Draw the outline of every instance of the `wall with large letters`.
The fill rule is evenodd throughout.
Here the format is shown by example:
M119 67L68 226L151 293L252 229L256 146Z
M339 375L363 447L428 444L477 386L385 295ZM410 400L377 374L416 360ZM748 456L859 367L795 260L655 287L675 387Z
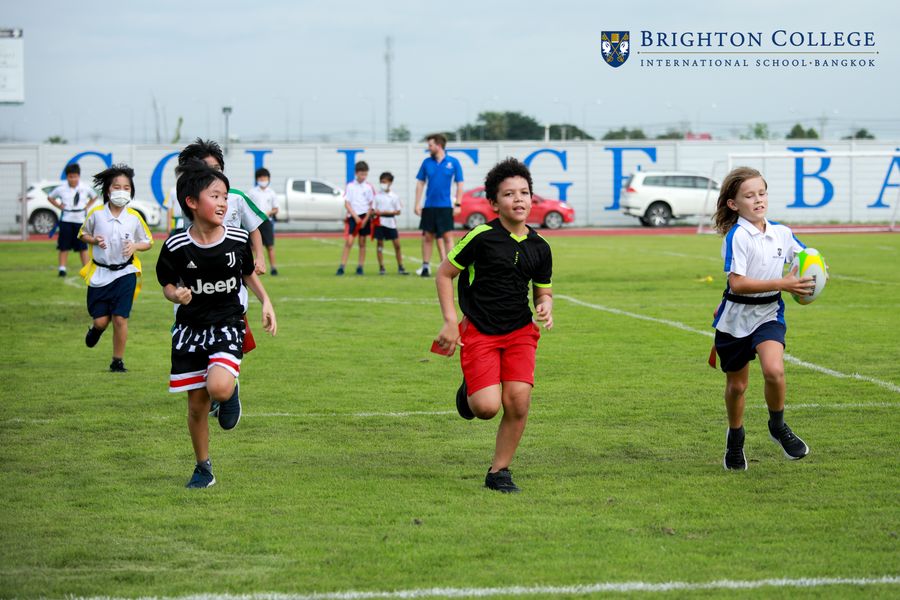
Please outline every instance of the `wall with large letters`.
M771 217L788 222L865 222L889 220L900 194L900 156L810 157L822 151L843 152L891 153L898 150L899 142L863 141L821 142L812 141L678 142L649 140L628 142L504 142L450 143L447 150L462 162L466 189L480 185L491 166L508 155L530 164L537 194L567 200L576 211L578 225L635 225L637 220L623 215L618 208L623 185L634 170L684 170L710 176L720 182L725 173L729 153L789 153L791 158L743 158L734 163L758 167L769 181ZM375 184L379 173L387 169L395 174L395 188L408 207L412 206L416 172L426 155L423 143L399 144L239 144L231 146L226 161L226 171L234 187L246 189L252 186L254 169L264 165L272 172L274 190L283 194L285 178L318 177L341 185L353 176L353 162L364 159L371 166L370 179ZM162 203L175 180L174 167L179 145L8 145L0 145L0 161L26 160L29 181L60 178L66 163L80 162L84 178L115 162L126 162L136 169L137 196ZM401 227L414 229L418 220L409 209L400 218Z

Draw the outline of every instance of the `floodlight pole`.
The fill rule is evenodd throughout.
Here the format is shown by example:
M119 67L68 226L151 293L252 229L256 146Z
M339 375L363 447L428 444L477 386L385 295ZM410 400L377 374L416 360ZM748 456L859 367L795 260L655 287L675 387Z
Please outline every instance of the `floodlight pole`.
M225 106L221 108L225 119L225 133L224 148L226 156L229 152L230 141L229 128L229 118L232 112L232 106Z

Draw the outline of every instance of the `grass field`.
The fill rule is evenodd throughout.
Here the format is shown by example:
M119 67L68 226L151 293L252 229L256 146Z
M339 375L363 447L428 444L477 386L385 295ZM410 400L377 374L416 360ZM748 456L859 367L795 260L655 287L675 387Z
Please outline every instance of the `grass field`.
M453 396L460 377L458 361L427 353L441 322L432 279L377 275L372 252L366 276L333 277L340 250L337 239L279 239L279 277L264 277L278 316L278 337L263 336L256 303L249 311L260 348L245 359L241 375L244 418L232 433L211 424L211 453L218 484L207 490L185 490L193 465L183 397L166 392L172 307L161 295L153 269L161 241L145 257L144 289L131 316L126 375L110 374L111 332L92 351L83 347L88 318L82 281L56 278L52 243L0 244L0 283L6 363L0 422L0 596L7 598L342 592L474 588L477 595L574 597L585 591L564 586L635 582L757 582L764 579L857 578L861 583L806 587L676 589L665 597L898 597L900 589L900 235L805 235L827 257L833 278L822 297L807 308L788 301L788 381L787 420L812 448L807 459L790 463L768 439L759 366L752 371L746 422L749 472L725 473L721 466L724 438L723 375L707 367L711 313L721 295L720 238L712 236L548 237L554 252L555 327L540 343L531 418L512 470L524 493L508 497L481 488L498 422L466 422L455 415ZM406 252L418 257L417 243L404 239Z

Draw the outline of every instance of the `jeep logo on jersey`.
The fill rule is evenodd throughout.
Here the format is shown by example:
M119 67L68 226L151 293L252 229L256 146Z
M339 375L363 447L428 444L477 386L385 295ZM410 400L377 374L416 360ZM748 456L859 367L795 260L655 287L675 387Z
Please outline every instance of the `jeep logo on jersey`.
M210 282L204 282L198 279L196 283L190 288L193 294L199 294L228 293L238 290L238 282L236 277L232 277L224 281L218 281L214 283Z
M627 61L630 53L630 37L628 31L602 31L601 36L601 52L604 59L607 64L615 68L619 67Z

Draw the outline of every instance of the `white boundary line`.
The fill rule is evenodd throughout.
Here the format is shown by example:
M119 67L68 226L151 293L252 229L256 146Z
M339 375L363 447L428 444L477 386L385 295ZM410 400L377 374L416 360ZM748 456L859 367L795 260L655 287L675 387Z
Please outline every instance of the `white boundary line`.
M697 329L680 322L657 318L596 304L589 303L566 295L557 295L554 297L566 300L581 306L609 313L666 325L675 328L709 337L714 339L714 333ZM900 394L900 386L890 382L856 373L845 373L802 360L785 352L784 361L827 375L841 379L854 379L871 383L896 393Z
M344 600L444 598L479 598L495 596L517 596L538 595L547 596L609 593L656 592L722 590L739 590L769 588L816 588L830 586L900 585L900 576L883 576L871 578L790 578L751 580L719 580L707 582L690 582L674 581L659 583L640 582L602 583L562 586L524 586L467 588L441 587L386 591L351 591L302 594L269 593L235 594L202 594L174 597L178 600ZM73 597L69 600L118 600L113 597ZM144 597L139 600L155 599L159 597ZM169 596L160 600L175 599Z
M345 242L339 242L329 239L312 237L314 238L308 238L313 241L327 245L343 247ZM423 259L405 254L402 254L402 258L406 261L421 264ZM387 245L385 245L384 253L396 256L396 254L392 249L388 249ZM375 245L377 241L373 239L372 244Z

